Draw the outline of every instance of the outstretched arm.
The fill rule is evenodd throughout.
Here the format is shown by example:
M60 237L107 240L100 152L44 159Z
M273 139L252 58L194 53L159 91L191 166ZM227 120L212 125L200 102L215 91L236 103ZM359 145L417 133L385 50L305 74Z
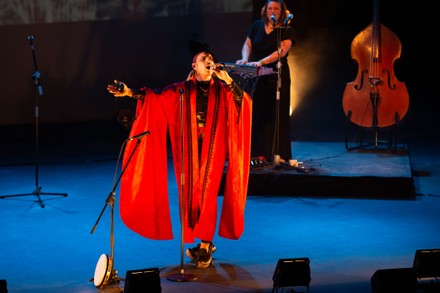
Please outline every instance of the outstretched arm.
M132 98L137 99L143 100L145 96L145 92L134 90L130 88L124 83L118 80L114 80L114 84L111 84L107 85L107 91L112 94L116 97L118 98L127 96Z

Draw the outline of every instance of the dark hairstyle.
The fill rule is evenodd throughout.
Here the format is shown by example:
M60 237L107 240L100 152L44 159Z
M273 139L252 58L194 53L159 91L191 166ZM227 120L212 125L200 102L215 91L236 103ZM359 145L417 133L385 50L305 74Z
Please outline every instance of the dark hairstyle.
M290 13L290 12L287 8L283 0L267 0L265 4L262 8L261 12L261 16L265 24L266 23L271 22L267 16L267 7L270 2L277 2L279 3L281 7L281 11L280 18L278 21L279 23L283 23L287 17Z
M204 41L201 38L197 33L193 33L188 43L190 51L190 53L193 58L193 62L194 64L196 58L201 52L205 52L210 54L213 58L215 63L218 63L218 60L210 49L208 44Z

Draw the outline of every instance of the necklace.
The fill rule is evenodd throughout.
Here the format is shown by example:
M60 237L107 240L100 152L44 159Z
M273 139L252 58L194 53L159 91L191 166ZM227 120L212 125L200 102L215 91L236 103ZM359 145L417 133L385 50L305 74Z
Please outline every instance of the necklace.
M209 88L209 83L204 83L200 82L199 84L198 82L198 87L202 92L206 94L208 92Z
M204 89L200 86L199 85L199 89L205 93L207 93L209 89L210 88Z

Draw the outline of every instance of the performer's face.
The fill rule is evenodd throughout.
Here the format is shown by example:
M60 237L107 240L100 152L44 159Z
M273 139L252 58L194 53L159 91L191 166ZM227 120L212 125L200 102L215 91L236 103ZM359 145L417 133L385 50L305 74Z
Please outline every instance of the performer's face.
M277 20L280 20L281 12L281 6L279 2L275 1L272 1L267 3L267 9L266 14L268 19L270 19L271 15L274 15Z
M213 57L210 53L202 52L200 53L194 57L192 65L194 70L195 70L197 80L199 80L206 81L211 79L211 76L214 71L213 66L214 62Z

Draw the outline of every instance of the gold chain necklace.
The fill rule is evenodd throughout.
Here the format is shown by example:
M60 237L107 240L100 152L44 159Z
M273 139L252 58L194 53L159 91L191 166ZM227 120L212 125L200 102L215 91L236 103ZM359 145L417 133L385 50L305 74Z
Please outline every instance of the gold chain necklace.
M198 87L202 92L206 94L209 90L209 84L208 86L205 90L200 83L199 85L198 83Z

